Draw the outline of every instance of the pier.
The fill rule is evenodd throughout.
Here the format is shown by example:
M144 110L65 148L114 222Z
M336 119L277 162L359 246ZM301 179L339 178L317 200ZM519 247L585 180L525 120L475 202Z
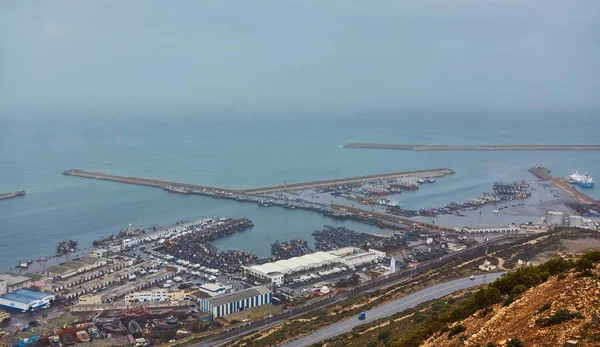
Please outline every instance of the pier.
M63 175L131 184L148 186L161 188L174 187L183 187L190 189L190 193L195 194L219 197L233 197L234 194L261 194L287 190L293 190L306 189L323 186L373 180L392 179L412 176L439 177L455 173L453 170L446 168L422 170L390 173L385 174L361 176L349 178L325 180L257 188L247 189L231 189L214 187L185 183L136 177L121 176L104 173L83 171L78 169L64 170Z
M210 192L237 193L241 192L238 190L227 189L200 185L161 180L136 177L121 176L104 173L83 171L78 169L71 169L63 172L63 175L69 176L73 176L92 179L110 181L114 182L162 188L173 187L183 187L195 190L199 192L212 191Z
M444 168L435 169L399 172L377 175L371 175L349 178L325 180L302 183L299 183L258 188L244 190L244 193L253 194L258 194L274 192L278 191L307 189L322 186L327 186L337 184L342 184L372 180L377 180L394 179L414 176L433 177L440 177L455 173L452 169Z
M452 228L438 226L434 224L412 220L404 217L393 215L377 212L370 211L343 205L332 204L331 207L333 210L337 210L341 212L352 213L364 216L370 216L382 220L394 223L404 224L410 226L414 224L418 224L425 227L436 229L455 230Z
M3 200L10 199L25 195L25 191L24 190L20 191L11 193L0 193L0 200Z
M550 170L544 167L540 166L535 166L527 170L542 180L550 182L554 184L578 200L579 202L589 204L598 204L598 201L583 193L578 190L572 186L564 180L550 175Z
M368 149L385 149L400 150L423 151L463 151L480 150L484 151L499 150L555 150L580 151L584 150L593 151L600 151L600 145L433 145L411 144L386 144L364 143L350 143L343 146L343 148Z

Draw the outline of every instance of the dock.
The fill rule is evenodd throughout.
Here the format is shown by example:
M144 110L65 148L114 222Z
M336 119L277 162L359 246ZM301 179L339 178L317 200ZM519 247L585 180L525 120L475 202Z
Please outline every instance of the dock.
M287 190L307 189L322 186L326 186L336 184L341 184L371 180L393 179L413 176L434 177L439 177L455 173L452 169L445 168L436 169L398 172L384 174L361 176L349 178L325 180L301 183L290 184L248 189L231 189L205 186L194 184L152 179L146 178L122 176L96 172L92 172L76 169L67 170L63 172L63 175L116 182L130 184L162 188L173 187L184 187L190 190L191 194L205 195L224 198L230 197L234 199L234 195L247 194L261 194Z
M73 176L92 179L109 181L128 184L139 185L162 188L164 189L168 187L183 187L194 190L197 192L230 193L234 194L242 193L238 190L235 190L215 187L205 186L194 184L176 182L170 181L136 177L121 176L97 172L92 172L76 169L71 169L63 172L63 175L69 176Z
M555 177L550 174L550 170L544 167L537 165L527 170L543 181L547 181L552 183L572 196L582 203L589 204L596 204L599 202L587 195L581 192L564 180L560 178Z
M244 193L251 194L261 194L287 190L293 190L308 189L323 186L327 186L337 184L342 184L372 180L377 180L394 179L414 176L431 177L441 177L446 175L455 174L453 170L446 168L441 168L437 169L398 172L376 175L361 176L349 178L325 180L301 183L290 184L259 188L249 189L244 190Z
M21 191L10 193L0 193L0 200L3 200L10 199L18 197L23 196L26 194L24 190L21 190Z
M331 207L332 210L337 210L341 212L359 214L357 215L367 216L394 223L403 224L407 226L410 226L414 224L419 224L419 225L434 229L441 229L454 230L453 228L438 226L434 224L430 223L417 221L413 220L403 217L379 212L375 212L347 206L343 205L332 204Z
M537 151L541 150L562 151L600 151L600 145L434 145L412 144L387 144L365 143L350 143L343 146L343 148L366 149L384 149L399 150L422 151L470 151L475 150L486 151L509 150L515 151L532 150Z

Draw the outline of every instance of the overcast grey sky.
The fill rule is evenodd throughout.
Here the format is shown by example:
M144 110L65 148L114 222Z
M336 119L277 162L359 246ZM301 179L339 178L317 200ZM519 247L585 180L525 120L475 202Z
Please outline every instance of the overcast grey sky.
M528 0L350 1L259 1L17 1L0 1L0 108L66 108L184 106L193 107L243 105L258 107L390 107L549 108L598 108L600 104L600 0Z

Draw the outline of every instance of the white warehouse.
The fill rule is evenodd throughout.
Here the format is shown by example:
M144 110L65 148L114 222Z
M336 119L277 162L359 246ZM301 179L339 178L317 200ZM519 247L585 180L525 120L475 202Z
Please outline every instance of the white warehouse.
M280 285L284 283L284 276L288 276L296 273L329 265L335 263L342 263L340 257L326 252L318 252L275 262L258 265L249 266L244 268L246 275L257 279L263 282L268 282L278 284Z

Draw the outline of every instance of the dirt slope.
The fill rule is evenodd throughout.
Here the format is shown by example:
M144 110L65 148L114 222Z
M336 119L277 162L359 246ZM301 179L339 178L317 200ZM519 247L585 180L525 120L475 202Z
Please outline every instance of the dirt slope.
M597 269L592 277L580 277L572 273L560 279L553 277L546 282L523 293L520 298L508 306L497 305L493 307L493 311L484 316L481 312L459 323L467 329L454 338L449 340L447 332L439 336L430 338L423 346L485 346L489 343L493 343L497 346L502 346L512 339L517 338L526 346L596 346L600 346L600 320L598 316L600 304L600 283ZM584 318L578 318L548 326L543 326L535 320L552 317L560 309L582 314ZM540 312L544 304L550 304L549 308Z

